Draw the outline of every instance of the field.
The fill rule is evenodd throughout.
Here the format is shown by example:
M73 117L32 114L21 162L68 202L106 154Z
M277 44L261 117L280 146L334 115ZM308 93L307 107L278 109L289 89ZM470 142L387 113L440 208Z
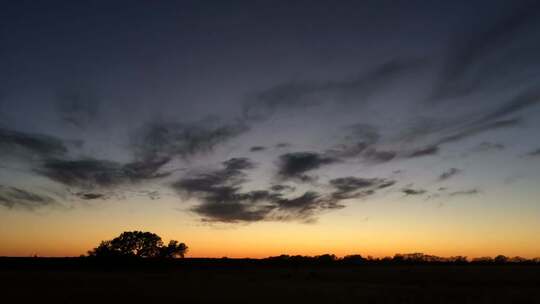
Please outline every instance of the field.
M254 303L475 303L540 303L540 266L530 265L341 265L282 266L266 265L254 262L230 261L208 261L186 260L179 263L134 265L101 265L80 263L74 260L37 261L30 259L9 259L0 261L0 289L5 303Z

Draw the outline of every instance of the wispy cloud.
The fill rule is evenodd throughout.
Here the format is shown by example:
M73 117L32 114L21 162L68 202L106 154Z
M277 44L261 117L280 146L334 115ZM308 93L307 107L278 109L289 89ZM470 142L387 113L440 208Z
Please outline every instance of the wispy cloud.
M461 173L462 171L462 170L455 168L451 168L441 174L438 179L439 181L443 181L448 179L456 175Z
M405 188L400 191L406 195L422 195L426 193L427 191L423 189L407 188Z
M132 146L136 155L140 158L144 159L148 159L164 157L186 157L209 152L217 145L227 141L247 131L249 127L245 124L240 122L236 122L228 124L219 124L213 121L204 120L194 123L188 123L161 122L157 121L147 124L132 136Z
M472 188L474 189L470 189L464 190L456 191L449 193L449 196L463 196L476 195L480 193L480 190L476 188Z
M354 198L360 198L369 196L375 193L377 190L393 186L396 182L392 180L381 179L377 178L369 178L347 177L333 179L329 181L330 185L334 187L335 191L331 194L332 198L339 200L349 199Z
M255 95L253 99L246 103L243 108L243 117L249 120L258 120L266 118L279 111L288 110L297 110L306 107L318 105L329 100L352 100L365 102L367 97L381 90L392 83L396 80L407 75L409 72L418 70L426 66L426 61L421 59L395 59L383 63L375 67L369 71L361 75L351 79L339 80L332 80L324 82L308 81L303 81L283 83L263 91Z
M57 204L56 200L49 196L48 195L40 194L23 189L15 187L8 186L4 186L0 185L0 205L9 208L21 208L31 210Z
M266 150L266 147L262 146L253 146L250 148L250 152L258 152Z
M64 142L56 137L41 134L20 132L3 128L0 128L0 150L4 156L9 155L18 157L43 158L65 155L68 150Z

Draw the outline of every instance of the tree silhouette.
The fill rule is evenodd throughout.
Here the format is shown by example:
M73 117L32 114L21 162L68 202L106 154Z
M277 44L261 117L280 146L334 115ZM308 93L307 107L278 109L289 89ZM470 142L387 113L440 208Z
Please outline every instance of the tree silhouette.
M183 243L179 243L179 242L175 240L171 240L167 246L164 246L160 248L160 257L165 258L184 258L184 256L187 251L187 246Z
M184 243L180 243L175 240L171 240L167 246L164 246L161 238L156 234L150 232L134 231L127 232L124 232L114 239L101 242L99 246L89 251L88 255L92 257L105 257L110 258L114 257L118 258L122 257L125 258L129 257L134 258L183 258L188 248Z

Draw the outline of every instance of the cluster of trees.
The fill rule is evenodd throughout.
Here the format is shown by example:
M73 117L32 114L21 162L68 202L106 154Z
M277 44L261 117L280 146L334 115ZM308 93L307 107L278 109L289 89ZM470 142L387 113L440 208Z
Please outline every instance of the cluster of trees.
M260 260L265 263L278 264L342 264L346 265L365 264L540 264L540 258L527 259L519 256L513 257L507 257L503 255L499 255L495 257L482 257L470 259L464 256L442 257L420 253L410 253L408 254L396 254L392 257L375 258L370 256L364 257L358 254L354 255L350 255L340 258L332 254L325 254L317 256L285 255L270 257ZM145 258L162 259L183 258L189 249L186 245L175 240L171 240L166 246L158 235L150 232L134 231L128 231L111 240L102 241L99 246L87 252L89 257L104 258Z
M364 257L358 254L345 256L342 259L332 254L326 254L317 256L283 255L267 258L263 260L271 263L292 264L344 264L348 265L361 264L540 264L540 258L527 259L519 256L513 257L507 257L503 255L499 255L495 257L482 257L469 259L465 256L442 257L420 253L411 253L407 254L396 254L392 257L375 258L370 256Z
M158 235L150 232L133 231L124 232L117 237L111 240L102 241L99 246L87 252L89 257L106 258L163 258L167 259L176 258L183 258L187 252L188 248L184 243L180 243L175 240L171 240L166 246Z

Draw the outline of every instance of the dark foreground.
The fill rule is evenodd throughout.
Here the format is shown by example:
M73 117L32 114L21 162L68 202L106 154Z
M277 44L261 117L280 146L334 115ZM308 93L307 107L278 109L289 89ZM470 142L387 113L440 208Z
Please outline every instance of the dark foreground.
M0 259L0 286L2 303L361 303L456 303L540 303L540 266L536 265L269 265L251 261L187 260L172 263L147 263L139 265L115 265L90 262L80 262L75 259Z

